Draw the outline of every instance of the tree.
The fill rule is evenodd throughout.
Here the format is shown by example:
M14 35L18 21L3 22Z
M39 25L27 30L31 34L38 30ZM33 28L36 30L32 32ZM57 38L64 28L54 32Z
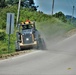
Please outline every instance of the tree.
M19 0L6 0L7 4L8 5L12 5L18 3Z
M39 6L35 6L34 0L24 0L24 2L22 4L23 7L26 7L31 8L31 9L36 11L38 7Z
M35 11L37 10L38 6L35 6L34 0L21 0L21 6L26 8L30 8ZM19 0L7 0L7 2L6 0L7 4L14 5L14 4L18 4L19 2Z
M30 7L31 6L34 5L34 1L32 0L28 0L29 2Z
M67 21L65 16L61 11L59 12L54 14L53 16L60 19L65 22Z
M6 6L6 4L5 0L0 0L0 7L2 7L2 8Z

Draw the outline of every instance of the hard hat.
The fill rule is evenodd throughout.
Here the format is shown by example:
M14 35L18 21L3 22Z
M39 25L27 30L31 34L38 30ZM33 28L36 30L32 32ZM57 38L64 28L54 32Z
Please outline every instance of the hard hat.
M30 20L26 20L25 22L29 22L30 24Z

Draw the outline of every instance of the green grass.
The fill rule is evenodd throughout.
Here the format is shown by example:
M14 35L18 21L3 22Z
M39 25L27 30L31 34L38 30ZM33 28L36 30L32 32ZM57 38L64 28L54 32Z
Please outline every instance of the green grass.
M15 34L10 34L10 42L9 51L8 50L8 34L5 34L5 39L4 40L0 40L0 54L8 54L8 52L10 53L15 52L15 44L16 36L16 32L13 33Z

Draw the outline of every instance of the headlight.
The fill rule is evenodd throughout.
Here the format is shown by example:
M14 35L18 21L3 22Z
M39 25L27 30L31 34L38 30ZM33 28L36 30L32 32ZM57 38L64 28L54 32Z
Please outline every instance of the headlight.
M32 32L29 33L32 34Z
M26 38L27 41L29 41L29 38Z

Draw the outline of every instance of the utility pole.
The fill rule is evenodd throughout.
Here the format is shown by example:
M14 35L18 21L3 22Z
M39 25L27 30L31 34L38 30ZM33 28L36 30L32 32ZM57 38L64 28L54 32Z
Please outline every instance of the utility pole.
M20 14L20 10L21 0L19 0L18 9L17 16L16 27L18 27L18 25Z
M54 6L54 0L52 0L52 14L53 16Z
M73 6L72 17L73 20L74 14L75 6Z

